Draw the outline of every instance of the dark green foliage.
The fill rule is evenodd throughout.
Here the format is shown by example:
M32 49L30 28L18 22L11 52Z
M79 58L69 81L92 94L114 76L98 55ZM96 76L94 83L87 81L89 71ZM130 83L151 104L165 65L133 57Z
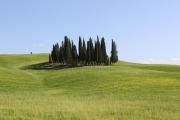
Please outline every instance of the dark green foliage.
M110 60L109 56L106 56L105 66L106 65L110 65Z
M70 39L69 39L66 35L64 39L64 43L65 51L64 49L65 63L67 64L71 64L72 62L72 48Z
M53 63L52 58L50 53L49 56L49 63Z
M68 51L68 46L69 48L68 43L69 40L67 36L65 36L64 39L64 58L66 64L67 62L68 54L69 52Z
M109 65L110 63L114 63L118 61L117 50L115 42L112 39L112 46L111 57L108 56L106 50L106 46L104 37L100 40L98 36L94 46L91 36L87 42L87 47L86 49L86 44L84 39L83 38L83 42L81 37L79 37L79 49L77 50L76 46L66 35L60 46L59 45L57 42L53 47L51 54L49 54L49 63L58 63L66 65L76 66L91 65Z
M94 62L94 48L92 38L90 37L89 41L90 53L90 63L93 64Z
M53 61L51 62L55 63L59 63L59 58L60 50L58 42L57 44L53 45L53 49L51 55Z
M118 54L116 44L112 39L112 44L111 57L111 63L114 63L118 61L118 57L117 52Z
M82 40L80 36L79 39L79 61L82 62L83 60L83 49Z
M102 63L102 57L101 44L99 40L99 37L97 37L97 63L100 64Z
M94 56L94 60L96 64L98 60L98 51L97 46L97 42L95 40L95 45Z
M91 52L90 48L91 50L90 45L90 41L87 41L87 46L86 59L86 63L89 65L91 62Z
M101 50L102 54L101 52L102 56L101 57L102 63L106 63L107 59L107 57L106 48L104 36L101 40Z
M76 47L73 43L72 41L72 64L73 66L77 66L78 64L78 56Z
M60 53L59 57L60 63L63 63L64 65L64 59L65 61L64 54L64 43L62 41L62 46L60 48Z
M82 57L83 64L87 63L86 62L86 50L87 52L85 40L83 38L83 44Z

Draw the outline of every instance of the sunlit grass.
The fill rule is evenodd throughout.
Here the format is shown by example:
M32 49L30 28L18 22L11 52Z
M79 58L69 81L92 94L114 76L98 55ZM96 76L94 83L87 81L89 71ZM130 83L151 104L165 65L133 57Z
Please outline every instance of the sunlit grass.
M180 66L164 65L145 65L120 62L112 66L102 66L71 68L59 70L43 70L21 69L24 67L38 63L46 62L48 58L48 54L39 54L35 55L0 55L0 120L180 120Z

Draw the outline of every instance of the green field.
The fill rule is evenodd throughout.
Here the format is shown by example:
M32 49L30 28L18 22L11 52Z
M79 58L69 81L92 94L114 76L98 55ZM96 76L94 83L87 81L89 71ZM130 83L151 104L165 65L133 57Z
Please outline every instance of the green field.
M72 68L57 70L42 70L28 69L28 66L39 63L45 62L49 59L47 54L38 54L34 55L0 55L0 120L180 120L180 66L170 65L151 65L135 64L123 62L119 62L112 66L100 66L86 67Z

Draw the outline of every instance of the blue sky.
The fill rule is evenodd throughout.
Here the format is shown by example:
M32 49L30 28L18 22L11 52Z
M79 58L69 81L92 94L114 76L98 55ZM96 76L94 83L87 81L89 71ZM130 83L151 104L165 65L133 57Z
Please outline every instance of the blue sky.
M157 61L162 62L174 60L176 61L180 60L180 1L178 0L0 0L0 53L30 53L31 51L35 53L50 52L53 43L62 41L65 34L77 42L79 34L87 40L91 35L94 39L98 34L101 38L103 35L106 39L107 47L110 48L111 39L114 38L117 43L119 55L119 58L123 60L147 62L147 60L151 61Z

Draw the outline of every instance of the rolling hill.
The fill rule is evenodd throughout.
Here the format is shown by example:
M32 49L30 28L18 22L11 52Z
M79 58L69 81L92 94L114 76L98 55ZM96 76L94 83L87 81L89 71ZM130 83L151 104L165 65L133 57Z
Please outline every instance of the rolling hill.
M55 70L51 69L52 70L40 69L42 70L31 69L29 66L40 63L46 62L48 59L48 54L35 54L31 55L0 55L0 120L180 120L180 66L170 65L149 65L129 63L121 61L111 66L90 66Z

